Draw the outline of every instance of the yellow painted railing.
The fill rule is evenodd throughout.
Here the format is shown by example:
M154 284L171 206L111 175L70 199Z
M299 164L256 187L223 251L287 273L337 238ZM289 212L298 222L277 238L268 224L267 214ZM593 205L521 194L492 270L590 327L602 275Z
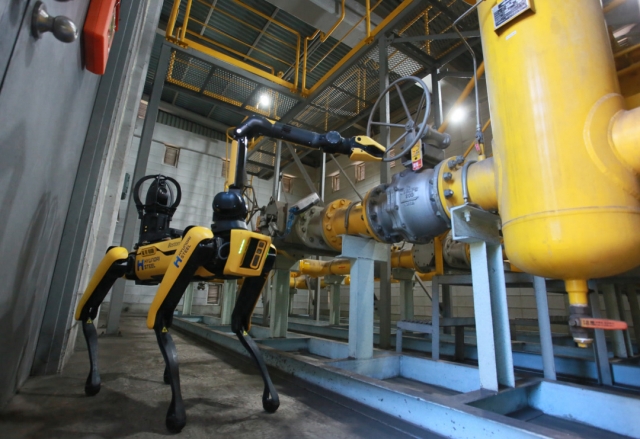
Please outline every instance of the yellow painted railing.
M174 0L166 31L166 40L183 47L191 48L222 60L230 64L267 79L277 84L287 87L290 91L306 95L315 90L329 78L328 73L309 90L306 86L307 75L311 72L331 54L347 36L364 21L366 32L365 38L355 47L358 49L372 41L372 37L381 31L389 21L410 4L412 0L406 0L372 31L370 14L383 2L379 0L371 7L368 0L366 0L366 11L360 20L338 41L329 50L314 66L307 70L308 52L308 43L319 35L321 42L325 42L334 32L343 21L346 15L345 0L342 0L341 16L327 33L317 31L313 34L304 38L304 44L299 32L239 0L233 0L234 3L265 19L295 36L297 44L292 44L270 33L236 17L220 8L215 9L215 13L223 14L227 18L256 31L290 49L294 52L295 62L289 62L273 54L255 47L225 32L195 18L191 17L191 7L194 0L187 0L182 22L178 24L182 0ZM188 28L190 21L237 43L251 48L255 51L278 62L286 65L294 71L293 83L283 79L283 74L268 63L242 53L220 42L207 37ZM330 70L331 74L349 59L354 51L352 50ZM300 77L301 52L302 54L302 85L299 87ZM212 6L204 0L195 0L208 7ZM215 46L227 52L223 53L208 45ZM231 53L243 59L235 58L227 53Z

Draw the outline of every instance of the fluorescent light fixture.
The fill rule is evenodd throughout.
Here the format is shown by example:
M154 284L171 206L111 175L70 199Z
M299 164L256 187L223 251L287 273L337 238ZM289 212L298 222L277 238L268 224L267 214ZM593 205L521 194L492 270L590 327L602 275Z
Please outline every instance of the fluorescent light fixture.
M259 101L259 105L263 107L264 108L268 107L270 104L270 99L268 95L264 94L260 96Z
M451 114L450 119L452 123L457 123L462 121L465 117L466 113L464 109L460 107L457 107Z

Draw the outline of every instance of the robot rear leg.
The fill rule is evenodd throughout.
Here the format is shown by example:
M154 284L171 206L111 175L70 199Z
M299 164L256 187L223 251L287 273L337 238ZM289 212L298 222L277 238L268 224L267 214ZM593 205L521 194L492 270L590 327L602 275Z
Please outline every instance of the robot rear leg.
M108 250L89 283L76 309L75 319L82 321L82 327L89 354L90 364L90 371L85 384L85 395L94 396L99 392L101 383L98 365L98 346L97 342L98 336L93 320L97 317L99 307L116 280L124 275L127 269L128 251L122 247L114 247Z

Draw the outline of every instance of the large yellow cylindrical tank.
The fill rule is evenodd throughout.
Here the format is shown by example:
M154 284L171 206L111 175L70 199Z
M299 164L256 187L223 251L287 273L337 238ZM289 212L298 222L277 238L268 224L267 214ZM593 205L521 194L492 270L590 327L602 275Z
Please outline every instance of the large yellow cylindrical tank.
M478 6L494 141L493 147L497 182L499 212L502 219L505 249L510 261L524 271L537 275L565 280L572 305L586 306L586 280L621 273L640 264L640 187L635 173L614 148L611 133L612 123L624 108L624 100L620 95L610 44L600 2L596 0L535 0L535 11L528 11L495 31L492 10L499 1L488 0Z

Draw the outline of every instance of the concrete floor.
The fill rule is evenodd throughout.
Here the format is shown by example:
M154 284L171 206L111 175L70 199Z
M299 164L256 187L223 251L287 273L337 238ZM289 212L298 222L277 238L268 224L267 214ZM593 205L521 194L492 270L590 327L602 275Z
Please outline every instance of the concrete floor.
M84 384L89 366L85 343L81 334L69 363L61 375L30 378L20 391L0 413L0 438L56 439L153 438L170 436L163 423L170 398L170 389L162 380L164 364L153 333L146 328L144 317L123 317L121 321L122 337L101 337L99 341L102 390L94 397L85 397ZM179 355L182 391L187 411L187 425L177 437L192 438L402 438L428 435L384 418L378 413L297 381L291 377L272 370L272 377L280 396L281 406L275 414L266 414L261 406L262 381L253 363L247 358L225 351L215 350L209 346L172 331Z

